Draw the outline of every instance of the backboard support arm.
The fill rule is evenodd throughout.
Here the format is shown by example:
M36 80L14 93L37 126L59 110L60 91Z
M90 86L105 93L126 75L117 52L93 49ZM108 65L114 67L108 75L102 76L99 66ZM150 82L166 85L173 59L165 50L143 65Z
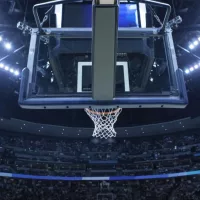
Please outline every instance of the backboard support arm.
M44 33L41 23L40 18L39 20L38 8L42 8L51 6L60 4L67 3L76 2L76 1L70 0L58 0L56 1L51 1L38 4L34 5L33 8L33 13L39 33ZM164 19L161 27L159 27L159 31L162 32L165 28L167 25L167 21L168 23L171 12L171 6L168 4L161 2L159 2L151 0L136 0L137 2L155 6L160 7L166 8L166 11ZM77 1L78 2L78 0Z

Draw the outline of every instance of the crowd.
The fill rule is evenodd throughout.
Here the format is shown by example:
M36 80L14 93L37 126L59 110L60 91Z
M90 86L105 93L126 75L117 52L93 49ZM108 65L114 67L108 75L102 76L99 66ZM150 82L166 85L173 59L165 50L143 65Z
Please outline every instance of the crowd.
M134 181L72 181L74 182L66 181L60 181L52 180L54 181L40 180L21 179L5 178L0 178L0 199L3 200L68 200L198 200L200 193L200 181L198 177L192 176L194 177L185 177L173 179L152 180Z
M200 134L194 134L170 135L162 137L151 138L143 138L102 140L94 139L71 140L67 139L66 140L48 137L40 138L36 136L27 135L25 136L16 136L0 134L0 154L1 158L0 163L0 172L6 172L45 175L85 176L100 176L123 175L133 175L156 174L179 172L194 170L198 169L200 162L200 156L198 156L198 152L200 152Z
M200 167L200 134L196 133L191 134L187 133L179 135L173 135L144 138L102 140L96 139L62 139L46 137L39 137L31 135L11 135L0 133L0 172L19 173L24 174L80 177L81 176L102 176L160 174L198 170ZM25 199L30 200L44 199L51 200L74 200L78 199L91 200L95 199L104 200L116 199L117 200L133 200L137 199L146 200L198 200L200 193L200 180L198 176L189 176L177 178L149 180L123 181L67 181L45 180L35 180L16 178L10 178L0 177L0 199L3 200Z

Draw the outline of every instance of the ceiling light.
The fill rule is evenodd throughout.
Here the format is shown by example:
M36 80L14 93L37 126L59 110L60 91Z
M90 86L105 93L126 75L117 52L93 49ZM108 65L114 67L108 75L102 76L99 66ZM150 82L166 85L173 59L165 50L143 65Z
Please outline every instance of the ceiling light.
M10 71L12 73L15 71L11 68Z
M151 77L150 80L152 83L154 79Z
M200 42L200 37L198 39Z
M197 40L193 42L193 43L196 47L199 43Z
M12 48L12 47L11 43L6 42L4 45L7 50L13 49Z
M191 66L190 71L194 71L194 68L192 67Z
M190 71L187 69L185 71L186 74L189 74Z
M2 63L0 63L0 68L3 68L4 66L4 64Z
M3 39L2 36L0 36L0 43Z
M19 71L16 70L14 73L17 77L19 75Z
M192 49L190 50L194 49L194 45L192 44L190 44L189 47L189 49Z
M195 65L194 68L196 69L200 66L197 65Z
M5 66L5 70L8 71L9 69L9 67L7 66Z

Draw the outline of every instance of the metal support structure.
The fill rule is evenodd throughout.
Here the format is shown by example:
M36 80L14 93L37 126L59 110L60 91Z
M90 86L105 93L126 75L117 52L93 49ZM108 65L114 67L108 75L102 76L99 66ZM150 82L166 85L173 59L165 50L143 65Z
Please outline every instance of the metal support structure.
M149 75L153 65L155 58L154 51L149 51L150 55L147 56L146 62L144 67L143 68L143 72L140 74L144 76L141 77L141 89L144 90L147 84L149 79Z
M26 45L22 45L22 46L14 50L14 51L7 55L1 58L0 57L0 62L2 62L4 60L17 53L26 47L24 46Z
M63 93L63 96L55 97L51 96L50 98L46 97L37 97L31 92L35 83L35 66L37 60L39 41L40 36L36 34L37 30L34 30L31 36L31 41L29 53L28 64L27 68L23 71L22 76L22 81L20 89L19 102L20 106L24 108L41 109L59 109L74 108L78 108L82 109L90 106L95 107L109 107L118 106L121 108L183 108L187 106L188 100L185 85L183 73L179 68L178 70L171 30L163 34L167 56L169 60L169 67L170 75L172 74L171 78L173 83L172 87L175 92L170 95L162 96L141 95L135 94L131 96L127 96L117 97L110 101L95 101L92 97L88 96L77 96L77 95L73 97ZM147 37L147 35L160 35L155 31L156 29L146 30L147 34L141 36L141 33L145 33L145 29L135 31L133 28L131 32L129 29L129 37L136 38L140 38ZM67 29L63 29L63 37L69 35ZM60 34L61 30L59 28L58 30L54 29L53 33L57 36L56 32ZM45 29L46 32L51 32L53 29ZM91 32L89 35L91 36ZM119 33L120 36L120 30Z
M112 100L115 95L115 82L116 82L115 78L117 50L117 43L118 37L117 39L118 27L118 12L119 8L118 1L116 0L114 4L110 4L102 5L98 3L98 0L93 0L93 27L92 34L93 32L92 41L92 72L93 76L92 77L93 81L92 88L93 92L92 92L94 100Z
M174 44L172 35L172 31L171 28L167 28L165 31L164 37L164 41L165 49L168 65L168 71L170 79L170 83L172 83L171 87L171 91L177 93L178 91L178 85L177 81L176 72L178 70L178 66L176 56Z
M10 7L8 13L8 14L12 14L14 11L16 5L16 1L15 0L11 0L13 1L10 1Z
M43 28L44 34L45 32L47 36L53 36L62 35L64 38L69 39L91 39L92 37L92 28L58 28L60 29L54 28ZM157 37L162 36L162 35L159 28L137 28L133 27L127 28L123 28L119 27L118 30L118 38L124 38L129 39L138 38L142 38ZM34 32L37 31L39 31L39 29L35 28L34 27Z
M64 86L65 88L64 82L64 78L63 74L64 74L60 64L60 62L57 55L54 54L53 47L51 45L51 37L49 40L48 50L49 56L49 60L51 64L52 69L56 79L59 89L60 93L62 91L64 91Z
M195 58L199 60L200 60L200 57L192 52L193 51L190 51L187 49L178 44L175 46L179 48L182 50L187 53L191 55Z
M187 94L184 81L183 72L178 68L171 30L167 26L171 9L170 5L150 0L143 0L138 2L164 7L167 9L162 26L158 28L118 28L118 38L138 38L163 37L164 39L165 48L168 62L169 74L171 81L171 93L162 95L142 94L132 93L128 95L116 96L111 100L111 95L104 94L104 98L100 100L99 96L95 96L90 94L83 95L77 94L73 96L69 94L45 96L38 96L35 94L33 89L36 82L36 65L38 57L38 52L41 33L47 36L57 36L61 35L65 38L72 38L72 33L74 38L80 38L84 39L93 38L94 42L93 51L95 57L95 54L101 58L98 62L98 68L99 68L103 58L101 55L102 51L106 51L106 46L104 50L100 44L101 40L95 40L95 37L99 38L102 33L104 38L104 40L109 31L104 33L99 30L101 27L101 18L98 18L98 23L96 29L93 27L95 31L99 31L92 36L92 29L50 29L52 28L43 29L40 22L37 10L40 7L44 7L63 3L67 3L70 1L60 0L35 5L33 9L36 22L38 28L33 30L31 37L30 49L29 50L28 64L27 68L23 70L19 99L19 104L22 108L41 109L63 109L70 108L81 109L90 107L105 108L111 108L115 107L124 108L185 108L188 103ZM112 59L106 61L110 63L110 73L114 68L115 58L116 54L115 47L116 33L115 24L110 23L114 29L115 30L110 37L111 42L107 40L106 41L111 47L108 51L113 51L111 55ZM95 78L98 82L103 81L98 79L97 72ZM104 67L104 71L100 77L102 79L106 69ZM115 12L113 12L111 18L111 19L115 16ZM113 76L112 81L108 82L113 84L114 76ZM110 87L109 92L114 91ZM100 14L99 12L99 17L104 17ZM103 23L107 23L106 18ZM99 45L95 47L95 42ZM99 88L103 90L105 88Z
M75 1L71 0L58 0L56 1L51 1L38 4L34 5L33 8L33 12L37 27L39 30L39 32L42 32L42 27L38 12L38 8L42 8L51 6L65 3L69 3L76 2L76 0Z
M28 59L27 68L29 71L29 76L27 77L28 79L28 84L26 94L31 95L32 95L32 92L34 92L35 85L36 79L37 65L39 49L40 39L39 34L38 36L37 32L32 32L31 37L29 51Z
M59 0L55 1L52 1L38 4L34 5L33 10L33 12L37 27L39 30L39 32L43 32L43 31L39 17L38 12L38 8L48 7L54 5L65 3L76 2L76 1L70 0ZM159 31L162 32L165 28L167 25L167 23L169 20L170 15L171 11L171 6L168 4L160 2L149 0L137 0L135 1L139 2L155 6L160 7L166 8L166 11L164 19L161 27L159 27ZM78 0L77 1L78 2Z

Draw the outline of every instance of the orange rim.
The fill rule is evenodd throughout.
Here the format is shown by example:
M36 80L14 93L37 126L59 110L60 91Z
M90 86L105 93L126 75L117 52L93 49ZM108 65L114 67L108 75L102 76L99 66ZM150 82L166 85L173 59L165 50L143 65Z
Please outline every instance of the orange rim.
M99 112L88 109L90 108L85 108L87 111L93 114L100 115L107 115L119 112L119 110L122 108L118 108L112 111L108 112Z

